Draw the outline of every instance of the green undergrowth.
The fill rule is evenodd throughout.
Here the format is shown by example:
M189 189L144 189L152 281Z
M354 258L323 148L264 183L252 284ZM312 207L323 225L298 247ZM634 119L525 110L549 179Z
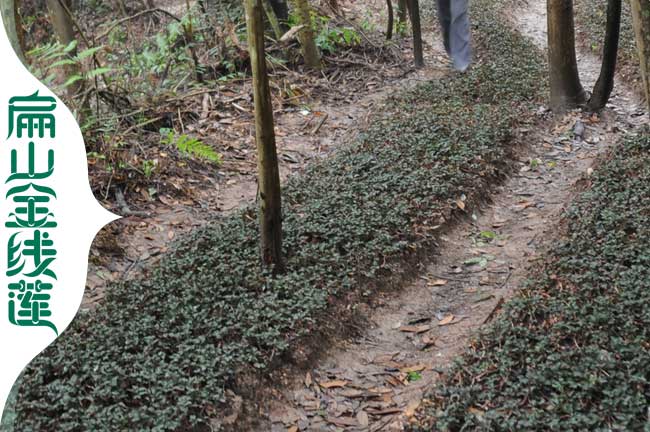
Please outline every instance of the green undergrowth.
M427 410L430 420L427 430L562 431L650 431L648 412L650 401L650 132L645 130L642 134L623 143L612 158L597 169L590 189L578 197L567 213L567 233L549 252L542 270L534 275L520 295L509 303L493 325L477 337L473 347L451 371L445 384L432 395L433 406Z
M469 202L505 172L510 154L512 127L527 118L526 114L544 91L545 73L541 55L530 43L506 28L496 16L494 0L476 0L473 5L478 51L484 61L463 75L457 74L422 85L389 101L392 112L380 115L356 143L311 166L303 175L291 179L283 191L285 274L273 279L261 271L258 262L258 236L254 209L246 209L181 239L147 279L112 287L107 298L94 312L80 315L68 331L30 365L20 383L16 413L21 430L85 431L90 430L209 430L210 420L224 412L227 390L237 390L243 376L266 373L326 322L341 319L332 313L349 294L372 296L372 289L399 271L400 260L432 242L435 226L444 223L452 203L465 193Z
M577 29L577 41L598 55L602 55L606 23L607 0L575 0L575 18ZM632 20L630 2L622 1L621 28L617 69L622 72L626 79L638 79L639 75L639 64Z

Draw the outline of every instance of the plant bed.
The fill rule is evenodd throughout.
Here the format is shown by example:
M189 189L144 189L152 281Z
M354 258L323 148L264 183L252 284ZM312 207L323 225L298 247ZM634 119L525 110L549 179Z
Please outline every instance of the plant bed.
M425 411L426 418L417 430L647 430L650 393L650 244L650 131L646 130L617 147L616 153L596 170L589 188L578 197L566 214L566 233L547 254L543 268L534 273L520 295L508 303L496 321L477 336L471 348L447 375L444 385L435 390Z
M28 367L21 381L15 410L17 423L24 430L207 430L218 427L218 419L229 413L228 395L242 385L242 377L265 376L310 339L322 336L321 328L345 323L337 312L349 298L370 302L374 288L395 277L405 259L434 244L437 231L460 212L456 204L464 194L468 208L506 172L512 156L512 129L527 119L527 114L545 90L545 69L539 51L498 18L494 0L478 0L474 2L475 39L481 59L467 74L456 74L420 86L387 102L394 108L376 118L372 126L356 142L308 168L303 175L290 179L283 192L285 274L273 278L259 269L256 209L248 208L197 231L179 241L146 280L132 281L112 287L105 301L91 313L80 315L66 332ZM354 312L354 303L345 308Z

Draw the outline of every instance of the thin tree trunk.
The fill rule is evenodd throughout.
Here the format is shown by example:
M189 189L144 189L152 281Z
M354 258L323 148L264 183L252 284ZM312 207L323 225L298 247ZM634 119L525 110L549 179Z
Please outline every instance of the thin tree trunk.
M20 17L18 13L18 6L16 0L0 0L0 11L2 15L2 19L5 25L5 29L10 42L13 48L21 62L25 63L24 50L22 38L22 33L20 25Z
M298 18L299 24L305 26L298 34L301 45L303 57L306 65L311 68L320 68L320 55L317 47L315 43L313 27L312 28L310 7L307 0L293 0L293 4Z
M587 97L580 82L576 59L573 5L572 0L547 0L548 16L548 44L550 75L551 99L551 108L556 111L577 106L584 103Z
M407 7L411 22L413 37L414 61L417 68L421 67L424 65L422 41L419 8L419 4L418 0L407 0Z
M640 62L643 81L643 86L645 91L648 108L650 110L650 0L631 0L633 23L635 31L636 40Z
M397 19L398 23L402 24L406 24L407 14L407 0L398 0L398 6Z
M599 77L594 87L593 92L588 104L589 109L595 111L604 108L610 96L614 86L620 31L622 0L608 0L606 32L604 41L602 65Z
M386 0L387 4L388 18L386 36L387 41L392 39L394 23L394 14L393 9L392 0Z
M246 17L248 34L248 44L253 77L253 90L255 109L255 121L258 167L259 203L259 215L262 263L267 266L272 266L274 273L281 272L283 268L281 248L282 234L280 181L274 132L273 111L265 59L263 9L261 0L245 0Z
M262 0L262 4L266 15L269 22L276 38L276 40L280 40L284 33L281 28L277 17L269 1L270 0Z
M70 0L48 0L46 1L50 16L51 22L58 40L62 45L67 46L75 40L75 34L72 20L68 13L72 8ZM68 95L71 100L83 91L84 85L83 80L79 80L68 86ZM77 63L63 67L66 77L77 75L81 75L82 71ZM76 56L76 48L68 52L72 56Z
M279 23L279 26L283 33L289 30L288 21L289 15L289 11L288 6L286 0L268 0L276 16Z

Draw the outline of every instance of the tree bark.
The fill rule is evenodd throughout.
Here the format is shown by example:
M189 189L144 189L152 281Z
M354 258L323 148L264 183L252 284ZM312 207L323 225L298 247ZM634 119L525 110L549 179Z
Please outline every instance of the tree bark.
M6 32L12 47L23 64L25 64L24 49L22 37L22 29L20 25L20 17L18 13L18 7L17 0L0 0L0 10L5 27Z
M255 123L258 166L260 241L262 264L272 267L274 274L283 271L281 240L282 242L281 197L279 171L274 132L273 111L265 59L263 9L261 0L245 0L246 18L248 34L248 45L253 77L253 92L255 108Z
M386 37L387 41L392 39L394 23L394 14L393 9L392 0L386 0L387 4L388 20L387 24Z
M421 67L424 65L422 41L419 8L419 4L418 0L407 0L407 7L411 22L413 37L414 62L416 67Z
M72 10L71 0L47 0L46 2L50 15L50 19L54 29L57 39L62 45L67 46L75 40L75 34L73 26L73 22L68 12ZM83 91L84 85L83 80L79 80L68 87L68 95L71 100L77 95ZM77 74L81 75L81 71L79 65L75 63L64 67L64 72L67 77ZM76 48L69 52L70 56L75 56L77 52Z
M288 22L289 12L288 6L286 0L268 0L279 23L280 29L284 32L289 30Z
M284 33L280 25L279 21L275 12L273 9L269 0L262 0L262 4L266 15L269 22L276 38L279 42Z
M631 0L633 23L635 31L636 40L640 63L644 89L646 96L646 102L650 111L650 0Z
M551 109L560 111L567 108L575 107L585 102L586 96L579 79L576 57L573 6L573 0L547 0L548 42L551 96Z
M398 6L397 19L398 23L402 24L406 24L407 12L407 0L398 0Z
M298 36L300 41L303 56L305 63L308 67L316 69L320 67L320 55L317 47L315 43L314 33L311 20L311 10L307 0L293 0L293 5L296 11L298 18L299 24L305 27L300 31Z
M606 31L603 49L603 56L600 74L598 79L594 87L592 95L588 103L588 109L595 111L604 108L610 96L614 86L620 31L622 0L608 0Z

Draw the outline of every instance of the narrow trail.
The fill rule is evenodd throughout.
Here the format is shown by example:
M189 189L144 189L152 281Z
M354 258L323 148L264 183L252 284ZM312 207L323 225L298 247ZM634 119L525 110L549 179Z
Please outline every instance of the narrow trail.
M231 166L219 174L228 180L220 182L207 177L200 183L192 179L190 187L196 195L195 199L187 197L179 200L161 197L158 204L152 204L144 212L148 216L124 214L124 207L111 209L125 217L102 230L92 249L85 294L81 306L83 310L91 310L104 299L111 282L140 276L167 252L171 241L253 202L257 192L254 149L254 134L250 133L239 159L226 161ZM418 69L409 66L395 65L373 71L364 89L357 94L350 94L341 99L329 99L318 96L305 97L306 110L288 107L275 113L276 143L278 148L280 175L283 183L290 176L301 171L313 161L326 157L338 148L356 138L358 132L367 128L369 119L388 95L401 92L418 84L444 75L449 69L443 49L426 42L433 39L433 26L423 28L425 67ZM351 3L347 15L361 21L364 10L377 20L377 26L382 25L381 14L386 4L380 0L374 0L363 4ZM395 46L388 45L390 49L401 51L405 61L410 62L411 53L410 40L395 37ZM187 7L186 1L172 0L160 6L180 16ZM187 181L177 177L169 181L180 184ZM101 256L112 256L108 263L100 261ZM308 94L311 88L307 81L303 87ZM250 130L252 115L247 121ZM318 79L311 76L310 82Z
M289 390L280 391L268 412L268 421L259 430L286 431L401 431L420 404L426 390L431 389L440 375L468 345L471 334L495 316L502 304L524 283L527 268L535 263L548 238L558 230L563 212L576 190L576 183L590 175L595 159L604 154L619 137L646 120L635 93L618 82L611 103L598 117L572 111L563 117L552 117L543 106L537 112L541 126L517 131L524 145L519 158L519 171L496 190L489 205L480 213L467 209L468 220L441 238L435 263L421 270L415 282L401 291L396 297L383 299L383 305L372 311L370 318L372 325L359 339L343 342L336 346L304 377L285 377ZM513 25L543 48L546 42L545 0L529 0L512 18ZM583 84L589 89L598 77L600 61L590 53L580 53L579 63Z

